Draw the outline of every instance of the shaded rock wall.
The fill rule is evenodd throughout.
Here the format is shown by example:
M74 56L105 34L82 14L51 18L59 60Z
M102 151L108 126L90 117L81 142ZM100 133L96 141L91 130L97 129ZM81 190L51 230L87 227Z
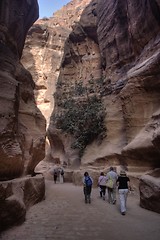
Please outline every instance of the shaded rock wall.
M10 181L0 182L0 210L1 208L0 215L0 231L7 229L8 227L22 223L25 219L26 212L28 208L41 201L44 200L45 194L45 184L44 179L40 174L39 176L31 177L33 178L27 177L21 178Z
M92 14L90 14L95 7L94 5L89 6L84 10L87 14L83 14L80 21L73 26L73 30L66 42L64 56L62 60L62 65L60 74L57 85L57 90L55 96L55 100L54 113L50 120L50 123L48 131L48 135L50 142L53 156L59 158L62 164L64 162L70 165L75 164L79 164L79 155L78 151L71 148L71 146L74 142L75 139L69 134L62 133L60 127L56 129L55 125L57 117L62 114L67 105L72 98L81 104L86 101L87 94L83 92L82 96L78 92L79 87L76 83L80 83L83 82L85 88L88 84L88 81L95 77L97 80L100 73L100 67L99 48L95 40L87 37L88 31L94 34L95 39L96 37L95 33L96 25L96 17ZM83 25L86 23L85 30L86 28L86 33L83 28L84 27L80 24L81 20ZM92 91L99 92L99 86ZM81 90L83 91L83 85ZM77 104L77 110L79 107Z
M35 167L40 160L44 158L45 150L45 120L36 105L33 92L34 84L31 74L23 67L20 61L25 39L27 32L30 27L38 17L38 5L36 0L29 1L25 0L20 1L16 0L2 0L0 3L0 81L1 85L0 94L0 157L0 179L6 180L23 175L21 174L33 173Z
M141 167L156 167L160 166L159 159L160 155L157 145L159 141L160 111L159 107L160 97L160 73L159 69L160 57L160 24L159 20L160 6L160 1L142 1L136 0L125 1L100 0L98 1L92 1L84 11L79 22L74 25L73 30L65 44L64 54L55 97L55 107L50 122L48 133L52 150L52 156L58 157L62 163L65 161L70 165L76 162L82 165L90 164L99 165L108 165L112 164L125 166L128 170L134 167L134 169ZM105 138L99 142L96 138L86 146L82 158L79 154L79 148L72 149L73 144L77 140L74 134L63 131L57 120L63 119L64 113L69 110L64 103L70 99L78 103L87 101L92 95L96 95L103 103L105 110L105 125L107 130ZM86 89L88 93L82 92L77 96L75 89L77 83Z
M156 12L159 11L159 7L157 3L153 9L151 1L144 2L142 1L122 1L117 1L115 5L112 1L107 1L106 7L106 12L99 4L99 10L102 14L99 19L105 18L108 23L106 27L99 25L98 30L98 36L100 40L100 50L102 58L102 62L104 66L107 77L111 79L111 86L113 90L113 93L120 89L118 102L121 102L121 109L124 126L126 146L122 149L124 154L134 159L141 159L145 161L154 159L153 162L155 161L159 163L159 155L152 143L155 129L159 129L159 82L160 84L158 64L159 60L158 54L159 50L159 22L155 16ZM106 13L111 13L114 12L112 16ZM116 15L116 20L112 17Z
M160 200L159 202L160 196L160 169L155 169L155 170L146 174L141 177L139 186L140 194L140 206L149 210L151 210L160 213Z

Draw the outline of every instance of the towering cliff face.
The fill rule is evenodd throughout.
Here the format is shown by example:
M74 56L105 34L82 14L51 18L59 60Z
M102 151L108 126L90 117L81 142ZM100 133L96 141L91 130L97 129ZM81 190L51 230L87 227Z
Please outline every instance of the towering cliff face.
M45 134L45 120L41 113L37 107L35 102L33 90L34 88L34 83L30 73L24 68L20 62L20 59L22 52L27 31L38 17L38 7L37 0L24 0L20 1L16 0L1 0L0 3L0 80L1 84L0 93L0 156L0 180L10 179L22 175L22 173L32 173L37 163L44 158Z
M132 166L142 166L155 167L160 166L160 153L159 149L160 129L160 110L159 106L160 100L160 72L159 68L160 58L160 0L147 1L139 0L122 1L118 0L114 1L110 0L93 0L85 9L79 22L74 25L73 30L65 44L64 54L55 96L55 107L51 119L48 132L52 150L52 158L58 157L61 162L67 162L68 164L79 163L83 165L89 164L100 165L107 165L111 164L124 165L128 168ZM97 101L99 105L95 105ZM96 125L99 121L100 125Z
M48 125L50 118L54 105L54 100L53 95L56 90L56 85L57 79L59 75L61 62L64 50L64 44L67 38L72 30L72 26L74 22L79 21L82 12L86 6L91 0L74 0L67 4L62 9L58 11L50 18L44 18L37 21L29 31L26 40L22 58L22 62L26 68L32 74L36 86L34 91L37 105L42 112L46 119Z
M124 128L123 134L116 134L119 135L123 135L124 142L120 153L126 158L126 162L136 165L137 164L154 164L159 166L159 151L154 143L155 135L158 134L159 124L159 103L160 101L159 96L160 84L159 69L158 65L160 60L159 55L159 46L160 23L159 19L160 7L160 1L122 1L116 1L116 4L109 0L105 6L105 12L101 5L106 1L101 1L97 10L100 14L98 17L98 30L97 30L101 55L106 77L111 79L111 86L113 99L109 99L108 102L115 101L119 103L120 107L119 116L123 121L119 129L121 132ZM108 23L106 28L101 23L101 21L104 17ZM112 120L109 115L106 120L108 121ZM114 14L110 15L113 10ZM113 17L115 13L116 18Z

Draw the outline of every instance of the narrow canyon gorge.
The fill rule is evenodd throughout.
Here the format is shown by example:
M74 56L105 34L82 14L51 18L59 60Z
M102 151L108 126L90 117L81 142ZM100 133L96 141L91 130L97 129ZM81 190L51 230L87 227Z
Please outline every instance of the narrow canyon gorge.
M141 207L160 213L160 73L160 0L72 0L49 18L38 19L39 8L37 0L0 0L0 80L2 84L0 90L0 156L0 206L2 210L0 213L1 229L24 221L27 209L34 204L44 199L45 193L45 179L50 179L53 168L63 166L66 180L80 186L84 171L89 171L96 183L101 171L107 172L110 166L116 167L118 174L121 169L126 170L133 183L133 189L139 190Z

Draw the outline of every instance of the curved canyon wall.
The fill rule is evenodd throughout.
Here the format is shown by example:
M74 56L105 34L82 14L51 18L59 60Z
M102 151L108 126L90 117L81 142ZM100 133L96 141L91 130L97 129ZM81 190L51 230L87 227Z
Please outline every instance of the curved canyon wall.
M86 165L107 166L111 164L116 165L122 165L129 169L143 167L160 167L160 160L159 141L160 137L160 72L159 68L160 58L160 0L152 1L132 0L128 1L96 0L90 3L84 10L80 20L74 24L73 30L65 44L64 53L55 95L55 106L51 118L48 133L52 151L52 158L59 158L61 163ZM96 125L99 119L101 126ZM71 123L65 123L66 118ZM98 105L94 102L98 101ZM88 107L92 104L92 108Z
M36 103L46 118L48 129L48 136L51 148L45 159L70 165L94 165L98 166L121 165L134 171L138 170L140 166L144 169L159 167L159 147L160 143L159 112L159 42L160 22L159 18L160 6L159 0L155 1L119 1L101 0L87 1L74 0L55 13L51 18L38 20L30 30L26 42L22 61L26 68L34 75Z
M64 46L65 42L69 35L72 31L72 27L75 22L79 21L82 13L85 8L92 0L75 0L70 2L66 5L60 10L54 13L53 17L40 19L31 27L28 33L25 44L23 54L21 60L27 70L32 74L35 84L35 90L34 90L36 102L37 105L45 117L47 122L47 128L50 121L50 117L54 107L54 98L53 96L56 90L57 81L60 71L60 67L64 51ZM56 158L50 153L50 146L47 139L46 144L46 155L45 159L52 160ZM53 150L56 156L56 145Z
M1 81L0 96L1 101L0 108L0 180L6 180L21 176L23 174L32 174L37 163L44 158L45 152L45 120L41 113L37 107L35 102L33 90L35 85L31 75L23 66L20 62L25 39L28 30L38 17L38 7L37 0L24 0L20 1L12 0L1 0L0 5L0 83Z
M27 70L23 66L20 62L26 34L29 28L38 17L38 6L36 0L27 0L19 1L3 0L0 4L0 43L1 55L0 59L1 99L0 113L1 119L0 151L1 155L0 166L0 180L6 180L21 176L23 174L34 173L34 168L41 159L46 159L70 166L77 165L81 167L77 171L65 172L65 179L69 179L78 185L81 181L84 166L93 167L92 172L95 182L99 175L99 170L103 168L106 172L109 165L123 165L127 170L138 171L160 166L159 161L160 134L159 121L160 116L159 105L159 84L160 80L159 69L160 55L159 51L160 39L160 0L137 1L83 0L73 0L49 19L45 18L39 21L30 29L26 42L22 60ZM17 180L1 182L1 212L0 216L2 229L16 223L24 221L27 208L44 198L45 188L43 177L39 176L32 178L21 178ZM159 192L154 190L159 188L159 169L151 175L142 177L140 183L140 205L159 213ZM51 148L49 153L45 158L45 120L37 107L37 105L45 116L48 126L48 136ZM15 206L17 210L15 216L14 212ZM31 74L26 70L30 71L34 79L34 83ZM32 194L32 199L27 198Z
M75 0L70 2L66 5L60 10L54 13L53 17L49 18L38 19L34 25L29 29L24 48L22 58L21 60L25 67L32 75L34 79L35 85L35 89L34 91L37 105L42 112L46 119L48 126L51 114L54 107L54 99L53 95L56 91L56 87L57 79L59 75L61 62L64 51L64 45L67 38L72 30L73 23L79 20L83 11L86 6L91 0Z

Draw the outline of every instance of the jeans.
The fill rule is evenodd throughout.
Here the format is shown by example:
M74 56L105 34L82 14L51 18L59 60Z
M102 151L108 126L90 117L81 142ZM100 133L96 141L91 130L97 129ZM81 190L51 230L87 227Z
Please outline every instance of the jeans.
M119 193L120 205L120 209L121 213L126 212L126 205L128 193L128 189L119 189Z
M91 194L92 186L85 186L83 190L84 190L85 201L87 204L87 200L88 200L90 204L91 200Z
M116 188L114 185L113 189L108 188L108 202L111 203L115 203L116 201Z
M105 198L106 190L106 186L100 185L100 190L101 188L100 192L100 196L104 198Z

